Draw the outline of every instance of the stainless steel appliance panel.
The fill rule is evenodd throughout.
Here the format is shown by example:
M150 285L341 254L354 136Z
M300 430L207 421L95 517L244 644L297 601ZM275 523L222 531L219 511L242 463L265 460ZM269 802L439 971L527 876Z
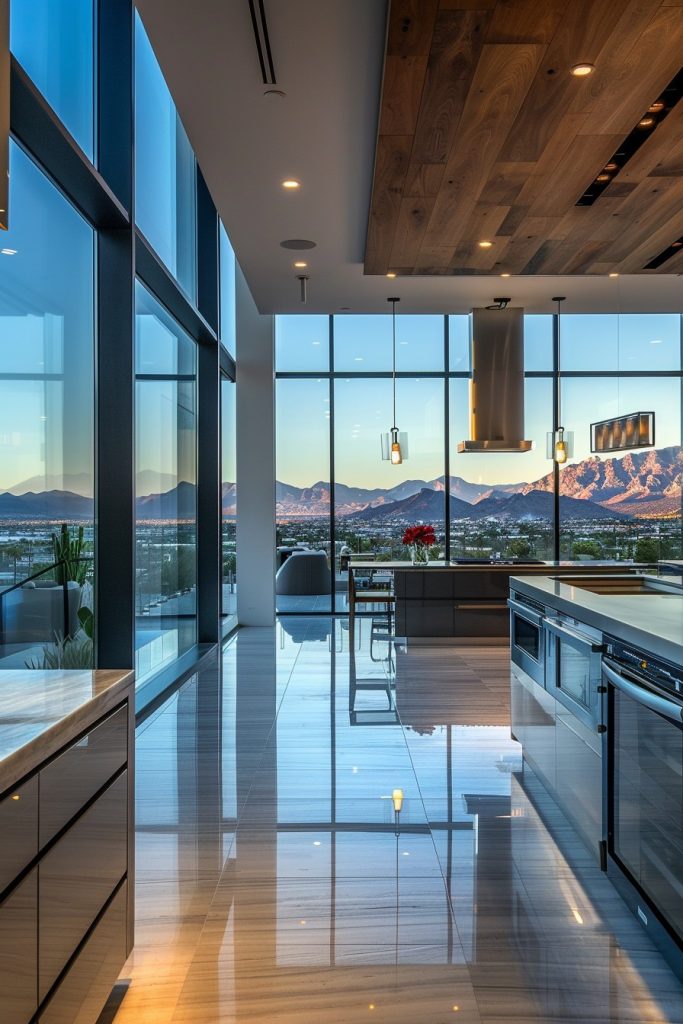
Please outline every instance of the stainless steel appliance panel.
M603 838L602 762L601 737L594 729L583 724L573 713L557 701L556 728L556 791L558 801L596 858L600 861L600 844Z
M507 602L510 612L510 641L511 661L530 676L540 686L545 687L546 638L543 625L543 612L514 595Z
M123 772L117 779L41 860L39 867L40 921L39 967L39 995L42 1000L127 870L127 772Z
M610 691L610 731L609 852L659 914L679 949L683 952L683 671L679 667L680 681L676 687L674 672L657 675L646 668L643 673L604 658L603 669ZM673 679L669 690L658 684L668 675ZM642 664L648 667L648 658L642 658Z
M40 846L44 846L95 794L126 763L127 753L128 710L126 705L107 717L83 737L40 771Z
M556 786L556 700L521 670L513 664L511 670L511 722L513 735L522 745L524 755L547 786L554 791Z
M10 790L0 802L0 892L4 891L37 854L38 850L38 776Z
M546 686L556 699L575 715L577 719L596 731L602 723L601 676L601 655L604 648L601 635L595 630L562 615L547 615L544 620L546 635Z
M40 1024L95 1024L117 979L121 965L126 956L126 917L127 883L124 883L99 921L54 995L40 1015Z

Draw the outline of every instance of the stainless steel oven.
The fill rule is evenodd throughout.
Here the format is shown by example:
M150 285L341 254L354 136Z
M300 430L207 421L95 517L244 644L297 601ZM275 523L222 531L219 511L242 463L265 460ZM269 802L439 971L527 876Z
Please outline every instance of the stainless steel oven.
M512 597L507 601L510 612L510 643L511 661L542 687L545 687L545 638L543 626L544 607L513 592Z
M608 714L606 792L608 870L632 909L677 972L683 977L683 668L651 657L616 641L610 643L602 665L608 700Z
M601 656L604 649L601 632L560 613L545 616L543 623L546 634L546 689L581 722L592 730L598 731L602 724L601 673Z

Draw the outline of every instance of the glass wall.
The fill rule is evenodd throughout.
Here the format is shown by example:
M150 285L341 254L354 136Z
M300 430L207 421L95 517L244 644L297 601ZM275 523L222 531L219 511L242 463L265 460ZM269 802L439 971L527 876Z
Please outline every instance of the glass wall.
M77 616L80 606L92 610L94 523L94 238L92 229L18 146L10 143L10 166L12 185L11 227L3 236L0 257L0 607L3 642L0 646L0 667L86 667L93 663L93 641L84 634ZM48 569L57 561L52 539L64 530L77 542L81 533L80 562L68 573ZM65 609L63 587L68 591L68 618Z
M276 606L279 611L329 611L334 557L331 550L329 433L330 409L330 391L328 379L281 379L276 384L276 535L277 541Z
M136 285L136 327L135 350L136 378L136 458L135 462L136 526L135 599L136 621L136 680L138 684L187 651L196 643L197 527L196 473L197 465L197 419L196 344L138 281Z
M236 475L236 384L223 376L221 383L221 443L222 477L221 502L222 514L222 613L224 617L223 629L226 633L237 625L236 585L236 504L237 498Z
M233 357L236 355L236 317L235 294L235 281L236 265L235 256L226 231L221 222L219 226L220 250L219 254L220 264L220 336L222 344Z
M555 388L554 315L525 315L525 436L536 443L530 453L458 454L458 443L469 436L470 316L396 316L397 422L408 435L408 460L396 467L380 459L380 435L392 425L391 316L277 317L276 370L278 374L278 526L287 529L287 540L327 550L336 610L345 610L346 564L350 554L365 554L379 562L406 556L401 540L406 525L434 524L438 542L434 554L456 558L552 559L558 547L562 558L633 558L680 557L683 552L681 504L681 317L676 313L561 317L562 421L575 438L574 457L560 473L559 522L555 522L555 477L552 461L546 458L546 433L552 430ZM656 448L598 457L590 453L590 422L637 410L656 411ZM319 605L307 599L301 606L288 598L279 610L310 610ZM334 470L331 489L325 481L331 450ZM334 497L333 523L328 523L330 490ZM446 519L445 475L449 478L449 511Z
M10 7L10 46L14 55L89 159L94 162L95 138L94 97L95 46L94 33L94 0L12 0Z
M191 299L196 299L196 171L194 155L139 15L135 14L135 152L136 222L142 233Z

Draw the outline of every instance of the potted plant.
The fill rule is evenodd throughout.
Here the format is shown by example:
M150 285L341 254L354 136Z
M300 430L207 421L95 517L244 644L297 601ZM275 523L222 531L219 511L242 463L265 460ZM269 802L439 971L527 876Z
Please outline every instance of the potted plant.
M402 541L403 545L408 546L410 550L413 564L421 563L426 564L429 560L429 549L436 544L436 537L433 525L417 525L406 528Z

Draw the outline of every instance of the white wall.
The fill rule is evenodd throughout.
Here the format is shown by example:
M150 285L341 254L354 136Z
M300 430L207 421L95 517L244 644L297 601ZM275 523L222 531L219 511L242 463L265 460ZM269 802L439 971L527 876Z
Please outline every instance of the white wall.
M237 613L240 625L271 625L275 618L275 412L274 347L274 316L259 314L240 268L236 266L237 391L236 414L237 452L237 511L236 532L237 554Z

